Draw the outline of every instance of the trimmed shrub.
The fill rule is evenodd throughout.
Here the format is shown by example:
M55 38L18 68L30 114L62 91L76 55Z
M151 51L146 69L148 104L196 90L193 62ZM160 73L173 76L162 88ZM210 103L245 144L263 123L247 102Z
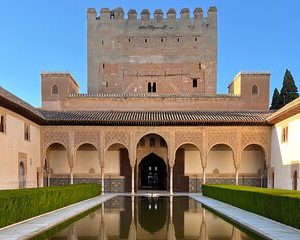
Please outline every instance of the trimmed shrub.
M64 207L71 204L97 196L101 194L101 189L100 185L96 184L80 184L76 185L58 186L43 188L22 189L8 190L0 190L0 210L1 214L0 223L0 228L32 217Z
M300 192L291 190L271 189L252 187L229 185L203 185L202 188L203 195L208 197L213 198L237 207L260 215L274 220L294 227L300 229Z

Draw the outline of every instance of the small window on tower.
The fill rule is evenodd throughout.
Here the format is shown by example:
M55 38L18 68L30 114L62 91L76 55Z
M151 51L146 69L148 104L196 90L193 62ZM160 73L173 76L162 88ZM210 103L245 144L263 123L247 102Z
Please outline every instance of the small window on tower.
M177 42L180 42L180 38L177 38Z
M144 39L144 42L147 43L148 41L148 39Z
M151 92L152 86L151 88L151 84L152 83L148 82L148 92Z
M129 37L128 42L131 42L131 39Z
M103 70L105 67L105 63L103 63L102 66Z
M165 39L161 38L161 42L164 42L164 40Z
M196 37L194 39L196 43L198 40L198 38Z
M200 61L199 64L199 69L202 69L202 66Z
M56 84L52 86L52 94L54 95L58 95L58 86Z
M198 84L198 80L197 79L193 79L193 88L197 88Z
M108 82L106 82L106 88L108 88Z
M154 81L152 88L152 92L154 92L155 94L156 90L156 83Z
M104 45L104 41L102 39L101 44Z
M253 85L252 88L252 94L258 94L258 86L257 85Z

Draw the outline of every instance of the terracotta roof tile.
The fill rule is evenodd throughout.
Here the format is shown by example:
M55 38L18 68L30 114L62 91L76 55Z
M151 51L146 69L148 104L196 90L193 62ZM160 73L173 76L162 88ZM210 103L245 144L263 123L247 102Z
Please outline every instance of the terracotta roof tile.
M268 125L266 118L272 113L268 111L264 112L247 111L243 112L209 111L85 111L81 110L69 111L45 111L41 110L41 112L44 116L48 125L114 125L126 126L128 125L149 126L155 125L162 126L168 126L179 125L181 126L198 125Z

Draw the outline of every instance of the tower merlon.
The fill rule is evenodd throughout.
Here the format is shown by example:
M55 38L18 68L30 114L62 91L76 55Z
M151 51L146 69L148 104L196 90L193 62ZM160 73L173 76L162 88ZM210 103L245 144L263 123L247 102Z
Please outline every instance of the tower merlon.
M124 11L122 7L118 7L112 10L108 8L102 8L100 11L100 15L98 18L95 8L87 8L87 16L97 18L97 20L107 20L124 19ZM175 8L170 8L165 15L162 9L156 9L153 14L153 19L158 21L174 19L182 20L190 19L190 9L186 8L181 9L180 14L180 18L177 18L177 14ZM197 19L197 20L205 18L210 19L215 19L217 14L217 8L214 6L210 6L207 12L207 17L204 17L203 10L201 7L196 7L193 12L193 19ZM127 20L141 20L146 21L152 19L149 9L143 9L140 14L140 16L138 16L136 9L130 9L127 13Z

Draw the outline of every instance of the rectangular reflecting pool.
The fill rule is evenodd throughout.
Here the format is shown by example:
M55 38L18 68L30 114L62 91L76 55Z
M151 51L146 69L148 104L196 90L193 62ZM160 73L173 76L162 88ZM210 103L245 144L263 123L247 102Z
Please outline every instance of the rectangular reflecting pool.
M93 240L138 239L187 239L210 240L240 240L263 239L253 234L247 233L208 210L202 207L200 203L188 197L141 197L119 196L105 202L97 208L91 210L32 239L71 240Z

